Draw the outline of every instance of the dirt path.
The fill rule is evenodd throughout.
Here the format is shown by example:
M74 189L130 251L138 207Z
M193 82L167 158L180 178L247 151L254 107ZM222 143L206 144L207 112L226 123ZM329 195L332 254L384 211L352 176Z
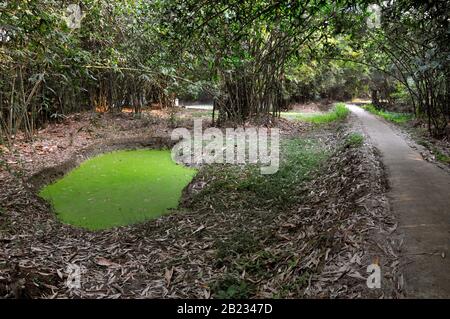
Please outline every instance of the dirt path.
M387 170L390 187L389 198L391 208L399 220L398 230L404 239L402 250L402 260L405 264L404 269L406 297L429 298L450 298L450 258L449 254L450 238L450 175L434 165L424 160L418 152L409 147L404 138L382 120L354 105L348 105L349 109L354 113L361 122L364 130L374 144L380 151Z

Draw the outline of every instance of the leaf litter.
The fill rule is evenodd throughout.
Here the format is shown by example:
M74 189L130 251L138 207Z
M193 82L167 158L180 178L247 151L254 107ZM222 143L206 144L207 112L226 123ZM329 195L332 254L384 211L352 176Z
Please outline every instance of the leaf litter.
M2 152L2 158L17 163L1 168L0 217L0 295L7 298L209 298L213 297L288 298L394 298L402 297L403 281L398 254L401 244L395 236L396 223L390 212L385 193L387 184L377 150L365 142L361 147L352 147L343 143L349 128L305 129L280 120L284 135L313 135L331 150L331 155L321 169L301 185L301 200L288 209L279 211L270 206L239 209L232 205L233 197L222 201L223 207L231 207L225 214L216 201L197 203L194 210L183 206L173 213L144 223L95 232L91 232L60 223L53 214L48 204L41 199L26 185L27 179L43 165L57 163L75 154L79 148L104 139L103 135L97 136L96 126L90 128L91 139L75 136L73 142L61 141L66 126L50 127L39 143L47 142L49 147L38 152L29 151L29 144L24 142L12 152ZM382 270L382 289L371 290L366 287L367 265L378 262ZM69 264L82 266L81 289L68 288L66 268ZM127 118L112 134L136 134L136 122L130 125ZM192 184L200 190L208 186L207 181L194 180ZM52 143L58 146L58 141L68 147L51 148ZM99 125L104 133L112 124ZM84 126L78 118L77 125Z

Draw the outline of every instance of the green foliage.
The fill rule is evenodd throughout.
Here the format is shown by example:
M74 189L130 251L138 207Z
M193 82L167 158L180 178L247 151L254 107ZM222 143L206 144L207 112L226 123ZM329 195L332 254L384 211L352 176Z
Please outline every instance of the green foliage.
M446 164L450 164L450 156L447 155L441 152L437 149L434 149L434 152L437 160L441 162Z
M296 65L303 62L305 67L311 69L306 61L311 60L307 53L315 54L312 48L329 35L329 18L342 10L348 5L329 1L320 2L282 1L275 3L251 0L239 1L211 1L199 2L194 0L165 2L168 31L173 39L183 43L183 49L191 56L201 56L204 63L198 63L194 69L213 76L219 90L216 96L218 102L219 122L229 120L241 121L252 115L271 112L275 113L285 108L290 98L301 98L302 69ZM325 71L319 75L324 79L330 76ZM176 12L178 19L173 21L172 15ZM332 89L337 92L343 86L337 86ZM210 68L205 70L206 62Z
M291 59L288 63L286 69L286 91L292 101L299 102L306 102L312 100L324 98L335 100L349 100L355 97L365 97L368 93L368 82L369 68L365 65L345 60L334 59L334 52L328 53L331 46L335 50L343 51L349 59L358 55L359 53L353 50L349 44L348 36L331 36L324 40L318 42L309 50L305 50L296 57Z
M388 97L391 101L392 105L399 106L406 110L409 110L412 103L411 97L404 85L397 81L395 87Z
M350 133L346 138L346 144L350 147L358 147L362 145L364 141L364 137L361 134L357 133Z
M419 138L417 142L421 145L425 147L432 152L435 156L436 160L437 160L445 164L450 164L450 156L444 153L434 145L427 140L428 139Z
M215 282L211 287L212 292L215 298L222 299L247 299L251 297L254 293L254 285L245 281L240 278L236 276L227 275L226 277Z
M175 108L171 108L169 111L169 120L168 118L169 125L172 129L173 128L177 127L178 119L177 114L177 110Z
M213 112L211 111L196 111L191 113L190 112L190 116L195 117L193 118L208 117L212 117Z
M380 116L389 121L400 124L405 123L412 120L414 117L414 115L409 113L401 113L385 111L377 109L373 104L370 104L363 106L363 108L373 114Z
M382 18L379 27L369 28L367 22L369 1L360 1L357 5L344 1L272 1L256 0L233 1L161 0L153 1L131 0L122 1L90 0L78 1L84 11L80 29L69 29L65 22L66 9L71 1L43 0L12 0L3 3L0 13L0 115L1 131L9 143L17 130L24 130L30 137L43 122L63 117L67 113L93 108L103 110L133 107L138 114L143 106L156 102L171 107L173 94L195 98L205 92L216 99L219 124L227 120L244 121L250 116L278 112L287 108L289 102L324 98L340 100L367 95L370 89L375 106L400 106L419 116L427 116L430 133L443 135L449 118L449 98L448 19L449 3L444 1L438 5L404 0L380 3ZM334 120L330 115L310 121L321 123Z
M355 40L354 46L361 48L364 53L358 61L372 66L371 87L373 104L379 109L390 109L395 107L398 102L402 103L405 110L420 117L425 117L430 135L442 137L445 133L445 129L449 121L450 111L449 79L450 61L448 57L448 13L450 9L449 1L427 2L419 2L407 0L380 3L381 21L379 27L365 30L361 32L362 25L356 25L352 30L360 35ZM405 121L402 117L399 121ZM402 88L398 89L399 84Z
M302 114L295 116L295 119L298 120L309 122L316 124L325 124L346 119L349 113L349 111L344 103L337 103L333 108L333 109L328 112L324 113L320 113Z
M216 250L217 248L216 254L217 260L220 264L224 259L238 255L253 252L260 248L259 242L252 235L248 233L243 230L237 229L230 238L223 240L218 240L215 244Z
M198 178L213 178L202 191L194 195L189 204L193 207L200 206L204 203L213 201L216 209L221 210L226 210L234 208L246 208L271 207L275 209L285 209L290 205L301 200L301 192L299 188L304 181L308 179L311 173L320 167L321 163L327 158L328 154L318 141L306 139L289 139L281 142L281 155L279 171L274 174L268 175L261 175L258 165L247 165L243 167L214 164L203 168L199 174Z
M156 3L137 0L116 1L96 0L87 0L79 1L83 16L79 29L70 29L66 23L66 10L71 1L41 0L30 1L13 0L3 4L0 13L0 31L6 30L9 39L6 43L0 42L0 121L3 135L12 136L18 130L23 130L31 137L37 127L46 121L56 119L69 113L91 108L103 111L114 108L119 109L125 106L134 108L137 114L145 103L157 102L167 106L171 103L169 96L175 86L176 62L179 55L167 54L167 42L159 41L160 12Z
M286 295L293 291L299 291L307 287L310 281L310 279L312 275L307 271L301 273L301 275L297 276L293 281L286 283L286 285L282 287L282 288L279 295L275 297L280 298L286 298L285 294Z
M170 151L150 150L138 150L136 151L122 151L105 154L88 160L55 183L47 186L40 192L41 196L51 202L57 215L63 222L93 230L102 229L134 223L157 217L165 213L170 209L176 208L183 189L191 180L196 173L195 170L178 165L173 162L170 155Z
M238 273L244 272L260 278L266 278L271 277L270 272L270 266L273 262L277 260L277 256L273 255L271 252L264 250L259 251L250 255L243 256L242 258L235 260L233 265Z

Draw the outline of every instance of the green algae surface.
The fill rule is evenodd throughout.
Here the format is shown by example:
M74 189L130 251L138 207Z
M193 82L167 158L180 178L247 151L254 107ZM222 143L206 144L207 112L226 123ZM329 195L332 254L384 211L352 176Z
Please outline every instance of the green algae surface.
M192 180L197 170L179 165L172 161L170 150L136 150L134 151L120 151L104 154L85 161L78 167L56 182L47 186L40 191L40 196L49 201L60 220L66 223L92 230L104 229L112 227L131 224L158 217L177 207L183 188Z

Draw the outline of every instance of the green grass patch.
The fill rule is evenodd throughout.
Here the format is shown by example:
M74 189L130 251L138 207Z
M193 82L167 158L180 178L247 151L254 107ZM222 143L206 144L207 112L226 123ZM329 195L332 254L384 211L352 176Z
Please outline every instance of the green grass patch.
M218 280L212 285L211 289L215 298L222 299L247 299L251 297L255 293L255 289L254 284L247 282L237 276L228 275L223 278Z
M368 104L364 106L361 107L364 109L368 111L373 114L380 116L389 121L400 124L405 123L411 121L414 117L414 115L410 113L402 113L385 111L376 109L374 105L372 104Z
M204 117L208 117L211 118L213 113L212 111L198 111L190 113L191 117L196 118ZM216 114L217 116L217 111Z
M437 149L434 149L434 152L437 160L441 162L446 164L450 164L450 157L444 154Z
M450 156L447 155L442 152L435 146L430 142L423 138L418 138L416 141L418 144L423 146L433 153L435 156L436 160L440 162L445 164L450 165Z
M47 186L41 190L40 196L51 202L57 215L63 222L93 230L101 229L130 224L161 216L169 210L177 207L183 189L192 179L197 171L172 162L170 150L137 150L135 151L120 151L104 154L85 161L77 168L55 183Z
M218 216L240 217L229 225L231 231L224 227L224 231L215 239L213 247L215 251L213 260L215 269L223 269L219 278L208 284L212 294L215 298L250 298L256 295L254 280L268 280L274 274L274 266L282 260L290 259L292 252L287 251L281 254L277 254L265 249L277 240L273 235L273 230L268 227L255 230L255 225L271 225L282 213L293 209L303 201L306 195L310 190L305 187L305 182L311 179L315 172L319 171L330 155L330 151L320 139L312 138L281 139L280 152L280 166L277 173L270 175L262 175L257 165L246 165L240 166L220 164L207 165L202 168L196 178L205 182L205 187L186 202L187 207L200 211L207 210L211 214ZM292 267L296 267L298 260L293 259L288 261ZM300 281L297 286L303 285ZM241 276L245 273L246 277Z
M350 133L346 138L346 144L351 147L359 147L363 144L364 140L364 138L361 134L357 133Z
M307 271L303 272L293 280L289 281L283 286L281 288L278 294L274 295L274 298L279 299L283 299L288 297L290 292L291 293L296 291L296 292L301 295L304 293L299 291L306 289L305 288L308 286L312 273L311 273Z
M240 229L237 229L233 235L226 239L221 241L219 240L215 242L215 247L217 248L216 253L217 262L220 264L223 260L232 256L240 255L240 254L252 252L261 248L257 239L251 234Z
M294 120L302 116L303 116L308 113L294 112L280 112L280 116L287 119Z
M207 165L201 170L199 178L212 179L203 190L192 197L190 205L203 205L210 202L219 210L225 210L233 208L244 208L271 207L283 209L292 203L296 202L302 197L298 189L305 180L309 179L310 173L318 168L323 161L328 157L328 153L317 140L295 138L281 141L280 169L274 174L268 175L261 175L259 166L255 165L238 166L217 164Z
M282 112L281 116L291 119L318 124L324 124L344 120L348 116L349 112L348 108L346 107L344 103L337 103L331 110L325 113L304 113L286 112Z

